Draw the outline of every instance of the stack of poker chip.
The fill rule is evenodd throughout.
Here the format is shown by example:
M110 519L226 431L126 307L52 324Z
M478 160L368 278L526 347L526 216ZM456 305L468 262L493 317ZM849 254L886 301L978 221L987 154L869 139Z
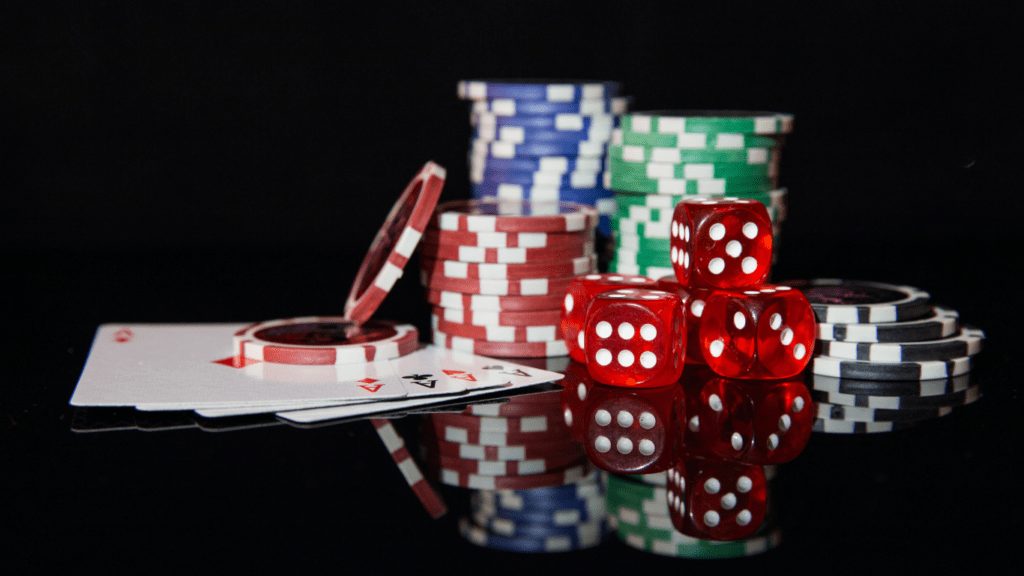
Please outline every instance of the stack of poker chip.
M819 279L792 283L808 297L818 321L815 353L811 361L807 384L816 403L815 431L827 433L867 433L888 432L912 427L924 421L948 415L956 408L973 402L981 396L980 385L970 377L974 357L981 349L984 334L981 330L960 325L957 311L931 304L928 293L913 287L872 282Z
M769 515L756 534L746 539L733 541L719 541L703 540L685 535L674 529L668 505L667 473L643 475L610 475L608 479L607 506L610 521L614 526L616 534L623 543L633 548L664 556L706 559L724 559L757 555L778 546L782 540L782 531ZM769 480L775 476L775 466L765 466L765 473Z
M787 114L744 111L681 111L629 113L621 116L619 129L615 130L609 147L605 186L613 190L617 206L612 222L615 251L608 271L657 277L673 274L669 247L671 215L675 205L687 195L713 195L756 199L765 204L773 221L773 237L778 240L785 215L787 191L777 187L777 173L784 136L791 131L793 117Z
M421 451L427 473L444 484L473 490L470 514L460 519L460 531L464 537L477 545L521 552L552 552L586 548L598 545L607 533L603 503L604 488L581 447L572 440L563 422L559 408L560 391L514 397L504 404L474 405L457 414L433 414L424 419L421 429Z
M421 240L421 276L432 311L433 342L439 346L487 356L508 357L535 357L564 356L568 354L560 327L560 307L566 287L577 276L595 271L594 234L598 215L594 208L577 203L484 199L452 202L439 205L433 222Z
M618 96L620 87L618 82L567 80L467 80L458 83L459 98L472 101L470 120L473 132L469 157L471 185L474 199L492 196L504 199L525 199L578 202L596 207L603 216L599 230L606 236L610 234L609 217L615 208L611 193L603 184L602 174L606 167L606 149L619 115L628 109L628 98Z

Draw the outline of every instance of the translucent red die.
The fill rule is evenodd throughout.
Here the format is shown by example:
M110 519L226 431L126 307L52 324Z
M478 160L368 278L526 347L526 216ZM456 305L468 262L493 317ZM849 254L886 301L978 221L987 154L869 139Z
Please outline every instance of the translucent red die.
M599 383L615 386L632 387L658 387L676 383L683 369L686 340L685 317L680 298L674 294L658 290L620 289L601 293L595 297L589 306L582 344L589 373Z
M560 398L560 402L564 421L573 439L579 442L583 442L583 431L586 418L585 411L590 389L594 387L595 383L589 374L585 365L581 362L571 361L565 372L563 378L560 382L563 387Z
M747 393L746 388L737 381L720 377L707 368L700 370L686 370L681 381L683 385L686 420L682 424L684 443L683 451L689 456L732 461L741 459L746 455L754 440L755 407Z
M742 381L754 408L753 431L753 441L740 461L753 464L777 464L791 461L801 453L809 441L814 421L814 413L811 396L801 376L794 379L779 381Z
M705 364L699 342L699 333L700 321L707 298L714 292L712 289L688 288L679 283L675 277L669 276L657 280L657 289L675 294L679 296L683 305L686 317L687 341L685 359L686 363L699 364Z
M680 437L678 430L678 412L682 391L677 384L656 388L630 389L597 384L589 390L584 428L584 443L588 459L600 469L615 473L642 474L661 472L670 468L676 460L676 450Z
M758 286L766 280L770 268L772 253L772 232L771 221L765 206L756 200L724 197L717 198L696 197L683 200L676 205L670 229L670 258L678 281L684 286L698 288L735 289Z
M667 495L671 520L677 531L689 536L703 539L727 541L743 539L753 535L763 523L767 507L767 483L762 466L710 460L699 458L683 458L667 472Z
M624 274L588 274L577 278L568 286L562 306L561 327L570 356L580 362L585 362L583 347L579 342L586 318L587 310L594 297L603 292L629 287L638 288L656 288L656 282L652 279L644 276Z
M699 342L702 355L709 367L721 376L744 379L787 378L800 373L810 361L813 350L816 328L815 316L807 299L802 293L789 287L765 285L757 289L741 291L716 291L707 300L702 312L699 333Z

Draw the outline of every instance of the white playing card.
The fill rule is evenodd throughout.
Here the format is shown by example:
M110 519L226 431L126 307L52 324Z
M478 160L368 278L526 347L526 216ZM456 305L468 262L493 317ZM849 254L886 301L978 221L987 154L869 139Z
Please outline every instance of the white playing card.
M88 359L71 401L74 406L140 406L161 410L313 403L323 405L354 401L369 401L403 398L408 395L402 380L388 361L344 366L300 366L268 363L235 356L232 335L247 324L211 324L189 325L159 324L121 325L107 324L99 328Z

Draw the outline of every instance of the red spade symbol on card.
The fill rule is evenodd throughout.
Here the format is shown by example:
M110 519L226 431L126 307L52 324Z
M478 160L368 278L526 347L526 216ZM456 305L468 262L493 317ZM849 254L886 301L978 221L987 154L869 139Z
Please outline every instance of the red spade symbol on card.
M476 378L471 374L461 370L445 370L441 370L447 375L452 378L466 380L464 381L477 382Z
M365 383L358 386L372 393L376 393L381 388L385 385L383 384L378 384L374 385L378 380L369 377L358 381Z
M114 336L114 340L119 343L125 343L129 342L134 338L134 334L129 328L125 327L115 332Z

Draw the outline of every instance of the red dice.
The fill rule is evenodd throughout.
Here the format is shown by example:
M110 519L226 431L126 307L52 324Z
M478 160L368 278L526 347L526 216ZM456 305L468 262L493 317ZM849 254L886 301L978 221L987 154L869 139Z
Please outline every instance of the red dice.
M686 316L687 341L685 357L686 363L699 364L705 364L699 342L699 333L700 321L707 298L714 292L710 289L688 288L679 283L675 277L665 277L657 280L657 289L676 294L680 297Z
M772 234L771 221L766 208L762 203L751 199L694 197L683 200L675 206L670 232L670 258L677 278L682 285L693 288L733 289L758 286L766 280L770 268L772 253Z
M718 374L727 377L745 379L788 378L801 372L810 361L813 350L816 327L815 317L807 299L800 291L784 286L765 285L757 289L742 291L717 291L709 297L703 309L699 333L700 348L705 361Z
M655 288L656 284L654 280L643 276L623 274L589 274L575 279L566 290L561 317L561 327L570 356L580 362L586 362L580 338L586 319L588 307L595 296L606 291L630 287L639 288Z
M767 506L767 483L762 466L715 461L696 458L687 458L679 461L667 474L667 495L671 520L678 531L691 537L713 540L739 540L753 535L763 522Z
M565 372L561 383L563 387L560 398L560 402L564 421L573 439L579 442L583 442L583 432L585 421L585 409L589 391L595 384L589 374L585 365L579 362L571 361Z
M679 409L682 392L677 384L656 388L628 389L597 384L590 389L584 428L584 442L588 459L600 469L615 473L644 474L665 471L673 465L676 459L676 446L680 436L678 430Z
M684 452L691 457L703 457L728 461L740 459L745 456L754 439L755 407L743 386L736 381L719 377L707 368L700 370L687 370L682 381L685 394L685 408L686 420L683 424Z
M634 387L658 387L676 383L683 369L686 340L685 316L679 296L658 290L620 289L601 293L595 297L589 306L582 344L589 373L599 383L615 386Z
M754 408L753 431L753 440L750 447L740 460L752 464L777 464L791 461L801 453L809 440L812 431L814 419L812 400L809 392L801 377L789 380L777 381L743 381Z

